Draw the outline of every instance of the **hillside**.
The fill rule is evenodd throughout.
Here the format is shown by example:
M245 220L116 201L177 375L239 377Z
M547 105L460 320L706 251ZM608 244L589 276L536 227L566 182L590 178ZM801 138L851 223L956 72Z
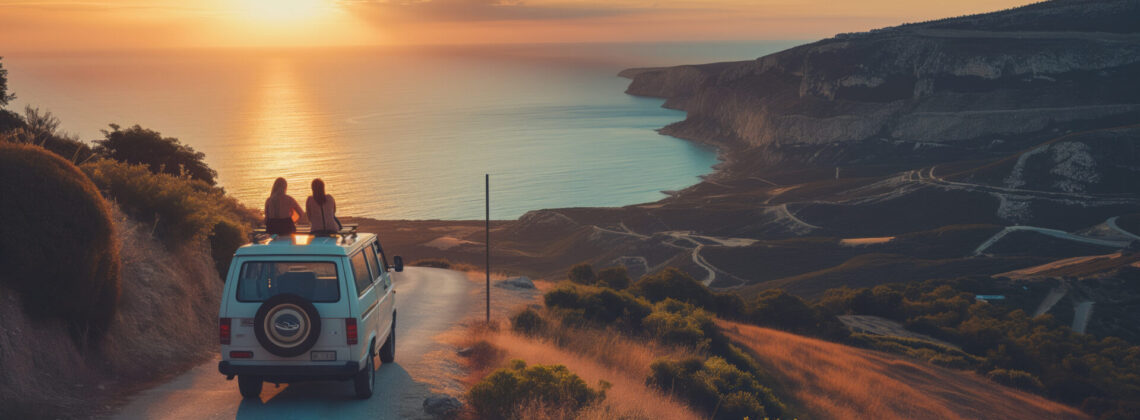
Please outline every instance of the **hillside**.
M790 393L809 418L950 419L999 418L1004 419L1083 419L1085 415L1076 409L1027 393L1002 386L971 372L956 371L901 359L897 356L855 348L769 329L722 321L721 326L728 336L754 354L757 361L776 377L780 387Z

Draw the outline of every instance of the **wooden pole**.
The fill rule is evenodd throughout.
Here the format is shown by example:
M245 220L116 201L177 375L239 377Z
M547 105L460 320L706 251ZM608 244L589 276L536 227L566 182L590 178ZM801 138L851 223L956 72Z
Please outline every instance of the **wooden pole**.
M490 238L489 196L489 174L485 174L485 230L486 240L485 238L486 250L485 264L486 270L486 322L490 324L490 277L491 273L490 262L491 249Z

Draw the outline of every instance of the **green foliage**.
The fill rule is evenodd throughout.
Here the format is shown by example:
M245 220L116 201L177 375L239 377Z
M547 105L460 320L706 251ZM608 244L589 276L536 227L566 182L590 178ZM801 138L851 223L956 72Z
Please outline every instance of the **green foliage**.
M567 275L569 280L575 283L586 285L591 285L595 283L596 277L591 265L587 263L581 263L571 267Z
M227 272L236 250L248 242L248 235L250 231L248 225L228 219L222 219L215 224L209 237L211 248L211 254L220 278L224 281L227 276Z
M571 412L575 412L585 406L604 399L605 395L604 389L598 390L592 389L578 376L562 365L536 365L528 367L523 360L513 360L510 367L494 371L472 387L467 394L467 400L480 418L503 419L514 417L516 409L529 402L539 402L548 406L563 408Z
M730 293L716 293L687 274L675 268L670 267L653 275L644 276L630 288L631 292L652 302L658 302L668 299L672 299L691 304L728 319L743 319L747 311L743 300L737 295Z
M561 286L547 293L543 298L547 307L569 310L580 315L584 320L604 324L618 323L629 330L637 330L641 328L642 320L652 311L649 303L624 291L616 291L612 289L589 286L582 286L569 283Z
M517 332L527 335L535 335L541 333L546 327L546 321L538 312L533 309L528 307L512 315L510 318L512 329Z
M85 162L94 156L93 150L85 143L72 136L66 135L58 131L60 120L49 111L45 111L26 105L23 116L4 110L0 110L0 140L10 142L36 145L54 153L73 163Z
M611 288L617 290L622 290L628 288L631 282L631 280L625 267L623 266L617 266L615 267L611 267L601 270L597 273L596 280L597 285Z
M749 307L748 318L751 323L801 334L825 336L834 335L835 327L827 325L839 322L832 317L825 317L798 297L787 293L779 289L762 291L755 299Z
M159 132L143 128L138 125L123 130L117 124L110 124L111 131L103 130L104 139L96 140L96 153L103 157L127 163L144 165L152 172L157 174L162 173L201 181L211 186L215 185L217 173L206 165L204 161L205 155L189 146L180 143L178 139L170 137L163 137Z
M1038 388L1033 379L1040 383L1042 394L1068 404L1089 404L1091 413L1107 416L1118 411L1115 407L1121 402L1140 400L1140 348L1115 337L1098 338L1091 335L1077 334L1048 315L1031 317L1021 309L974 299L975 293L986 293L989 280L964 278L879 286L903 295L895 317L909 329L925 333L960 346L966 355L949 352L935 353L911 346L899 346L889 350L881 343L871 347L922 357L939 364L977 369L981 373L994 373L991 380L1031 390ZM828 306L827 311L843 311L859 313L854 299L832 297L866 295L867 290L834 291L820 303ZM863 306L862 311L874 310ZM879 291L882 296L893 295Z
M707 350L711 341L711 337L717 330L712 316L705 311L689 304L671 299L667 299L654 305L652 313L645 318L642 323L649 333L663 342L671 344L689 346L699 350Z
M986 377L991 380L1005 385L1031 392L1041 394L1044 390L1044 386L1038 378L1026 372L1017 370L995 369L987 373Z
M753 375L740 369L718 357L713 357L703 361L698 358L690 358L678 361L666 360L658 360L651 365L651 373L647 383L669 393L679 396L716 419L766 418L765 417L777 418L783 415L785 408L768 388L762 387Z
M0 218L0 273L0 284L21 294L26 314L41 318L57 318L66 320L75 332L92 332L95 338L107 327L115 314L119 291L119 254L109 207L94 184L77 168L69 162L39 147L0 143Z
M8 93L7 76L8 72L9 71L3 68L3 64L1 60L0 62L0 107L6 106L11 100L15 99L16 95ZM2 60L3 57L0 58Z
M144 166L126 164L109 160L101 160L81 165L83 170L107 196L115 200L126 213L136 220L151 225L155 235L171 249L188 244L196 244L208 238L217 224L224 220L238 226L247 226L258 217L222 191L201 181L184 179L166 174L153 174ZM231 235L227 239L236 239Z

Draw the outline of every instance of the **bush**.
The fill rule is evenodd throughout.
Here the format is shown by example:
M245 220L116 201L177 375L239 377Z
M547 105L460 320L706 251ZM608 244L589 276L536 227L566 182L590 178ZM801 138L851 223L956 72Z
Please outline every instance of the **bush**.
M688 303L704 308L712 308L714 304L713 294L710 290L687 274L675 268L670 267L655 274L646 276L639 280L632 288L633 293L647 299L651 302L659 302L669 298Z
M754 324L800 333L817 333L820 319L820 315L800 298L778 289L762 291L755 299L749 309L749 318Z
M527 335L535 335L540 333L546 329L546 321L538 312L533 309L528 307L516 313L510 317L511 324L514 331Z
M569 280L575 283L586 285L591 285L595 283L596 277L591 265L587 263L581 263L574 266L569 270L568 275Z
M24 117L7 111L0 110L0 140L17 143L29 144L39 146L62 157L70 162L84 162L92 158L94 153L90 146L74 137L60 133L57 129L61 121L49 111L41 111L37 108L25 106Z
M23 300L25 312L34 317L51 317L66 320L76 333L89 330L97 333L105 330L114 316L119 294L119 247L114 238L110 208L90 179L71 163L39 147L0 143L0 220L0 272L0 284L19 292Z
M688 346L701 350L707 349L710 343L710 337L716 331L716 327L711 316L706 312L689 304L671 299L668 299L654 305L652 313L644 319L642 323L648 332L665 343Z
M598 390L592 389L578 376L562 365L536 365L528 367L523 360L513 360L510 367L493 372L474 385L467 393L467 400L480 418L504 419L514 417L516 409L534 402L550 407L561 407L571 412L576 412L585 406L605 398L604 389Z
M762 387L752 374L741 370L717 356L703 361L697 358L690 358L678 361L658 360L651 365L651 373L647 383L669 393L682 397L695 407L709 414L715 419L740 419L745 417L758 419L768 417L777 418L783 415L784 407L768 388Z
M248 235L250 231L247 225L240 224L230 220L222 220L215 224L210 235L211 254L220 278L224 281L227 275L229 266L237 249L248 242Z
M597 285L611 288L617 290L622 290L628 288L631 282L627 270L624 266L617 266L615 267L610 267L602 270L597 273L596 280Z
M649 303L626 292L603 288L565 284L548 293L543 297L547 307L571 310L570 315L579 310L584 320L604 324L611 324L620 320L625 327L633 330L640 329L642 321L652 310Z
M162 137L159 132L143 128L138 125L122 130L119 125L110 123L111 131L103 130L104 139L96 140L95 152L103 157L126 163L145 166L152 172L158 174L162 173L178 177L185 177L203 182L211 186L215 185L216 172L204 163L205 155L189 146L180 143L178 139L169 137Z
M109 160L101 160L82 165L81 168L107 196L113 198L127 214L136 220L151 225L154 233L167 247L173 249L186 244L195 244L208 238L220 221L227 220L235 224L248 224L258 218L226 194L221 189L212 187L201 181L189 180L165 174L153 174L144 166L126 164Z
M1045 388L1041 381L1035 376L1027 372L1018 370L994 369L987 373L986 377L991 380L998 383L1015 388L1039 394L1043 393Z

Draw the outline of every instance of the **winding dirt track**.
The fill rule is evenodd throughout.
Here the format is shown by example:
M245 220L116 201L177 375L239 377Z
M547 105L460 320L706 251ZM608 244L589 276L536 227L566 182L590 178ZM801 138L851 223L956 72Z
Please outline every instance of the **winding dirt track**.
M396 363L380 365L377 370L376 392L371 399L355 400L351 382L310 382L276 387L266 382L260 400L243 400L239 394L236 381L227 381L217 370L218 359L211 360L165 383L138 394L113 417L125 419L282 419L355 418L384 419L426 418L421 406L424 398L430 394L429 383L438 383L442 374L429 353L446 348L434 338L462 320L472 307L474 283L468 281L463 273L433 268L410 267L394 277L398 307L397 346Z

